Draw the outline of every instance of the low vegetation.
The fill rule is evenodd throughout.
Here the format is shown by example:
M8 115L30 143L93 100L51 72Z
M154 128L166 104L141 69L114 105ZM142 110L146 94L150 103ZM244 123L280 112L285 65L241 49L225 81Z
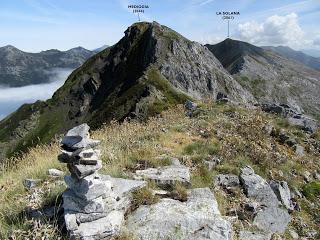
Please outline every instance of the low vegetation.
M196 116L191 118L187 117L182 106L172 107L168 110L163 112L157 117L150 118L147 122L126 121L122 123L112 122L91 133L93 138L102 140L102 159L104 163L102 173L118 177L128 178L137 169L143 169L149 167L156 167L170 164L170 157L178 158L181 163L191 168L191 187L209 187L213 190L213 177L220 173L239 173L240 166L251 165L257 173L268 179L274 178L287 181L291 188L295 187L304 193L307 198L300 199L301 211L293 214L293 220L290 227L299 231L306 231L310 228L316 229L319 219L315 213L319 206L319 182L313 182L306 185L303 177L304 171L319 170L319 150L312 145L308 145L302 141L307 150L305 156L300 157L295 155L292 147L279 143L276 138L266 133L265 126L271 124L276 128L283 129L289 133L303 139L314 137L314 141L320 141L314 136L307 135L299 129L294 128L271 115L266 114L257 110L249 110L222 104L201 104L201 112ZM0 239L27 239L37 235L46 239L62 239L63 235L58 227L58 217L52 221L40 221L36 223L30 220L28 211L54 205L61 204L59 195L66 189L61 179L47 177L48 168L56 168L67 172L65 166L57 161L57 156L59 152L59 145L57 140L49 145L41 145L31 149L23 156L10 159L2 165L0 179ZM135 208L142 204L151 204L156 203L158 198L151 192L152 184L133 195ZM224 215L237 203L221 192L215 194L221 211ZM177 184L172 191L172 197L181 201L186 199L188 188ZM26 178L41 179L38 190L25 190L22 183ZM203 160L209 160L214 156L218 157L222 162L210 171ZM241 197L243 193L233 193L234 199ZM130 235L123 234L119 239L129 239ZM302 226L308 226L304 230ZM244 226L235 227L240 229Z

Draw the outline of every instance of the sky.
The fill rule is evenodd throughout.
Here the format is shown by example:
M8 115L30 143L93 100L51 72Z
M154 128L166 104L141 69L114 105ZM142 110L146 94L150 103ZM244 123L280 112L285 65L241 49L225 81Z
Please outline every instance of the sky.
M242 40L258 45L287 45L297 50L302 49L320 49L320 0L187 0L80 0L0 0L0 46L12 45L24 51L35 52L50 49L66 50L74 47L81 46L91 50L106 45L113 45L122 37L126 28L138 20L137 16L127 9L129 4L146 4L150 7L140 18L144 21L156 21L172 28L191 40L203 43L216 43L225 39L227 35L227 22L217 15L217 11L239 11L241 15L230 21L230 38Z

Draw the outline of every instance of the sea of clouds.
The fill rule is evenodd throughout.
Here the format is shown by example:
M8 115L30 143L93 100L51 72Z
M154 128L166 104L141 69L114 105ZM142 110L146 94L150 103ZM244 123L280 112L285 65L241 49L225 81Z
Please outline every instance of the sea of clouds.
M0 120L4 118L17 109L24 103L32 103L38 100L45 100L52 97L53 93L60 87L64 84L65 81L72 71L72 69L53 69L51 76L48 83L44 84L30 85L22 87L13 87L15 88L1 87L0 85Z

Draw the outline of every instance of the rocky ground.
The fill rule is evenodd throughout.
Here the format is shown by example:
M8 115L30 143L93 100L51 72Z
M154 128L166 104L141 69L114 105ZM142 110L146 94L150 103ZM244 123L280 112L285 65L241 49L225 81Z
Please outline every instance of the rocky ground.
M120 228L112 234L114 239L267 239L318 239L319 214L320 178L319 158L320 154L320 134L318 129L310 129L303 125L295 124L285 117L263 112L260 107L249 109L222 103L203 103L195 104L190 102L184 107L180 106L162 113L159 117L150 119L145 123L132 122L114 123L91 133L92 138L101 140L102 180L119 179L123 181L146 182L134 191L128 191L125 212ZM0 181L0 230L1 239L65 239L68 233L65 227L65 204L62 199L62 194L67 188L63 180L64 175L69 175L67 168L57 161L60 146L59 141L48 146L42 146L32 149L14 164L3 166ZM112 189L123 189L126 184L122 185L117 181L111 181ZM98 239L100 238L87 236L82 239Z

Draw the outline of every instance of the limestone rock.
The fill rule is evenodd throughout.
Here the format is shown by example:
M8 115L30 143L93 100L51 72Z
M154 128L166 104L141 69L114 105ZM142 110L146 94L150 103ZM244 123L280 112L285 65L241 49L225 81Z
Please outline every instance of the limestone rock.
M181 165L169 165L171 166L167 166L156 168L150 168L143 170L137 170L134 176L135 179L139 180L144 179L148 179L153 180L159 185L173 185L177 182L179 182L185 184L189 184L190 182L190 175L189 168L186 167Z
M303 146L297 144L296 146L295 144L295 154L298 156L304 156L305 155L304 148Z
M291 200L291 193L289 188L287 182L283 181L271 181L270 184L271 187L275 193L278 198L282 203L288 210L292 211L294 210L294 206Z
M39 179L25 179L23 182L23 184L26 189L30 189L34 188L39 184L41 180Z
M63 175L64 173L64 172L57 169L49 169L48 171L48 175L52 177L58 177Z
M271 234L264 234L252 232L246 231L240 231L239 236L239 240L271 240Z
M103 161L99 160L96 165L92 165L74 164L68 164L68 168L71 173L72 174L76 176L76 177L80 179L95 173L97 171L102 168L102 162Z
M276 207L269 207L257 213L253 223L260 229L266 231L277 233L284 233L287 226L291 220L291 218L287 211L283 209Z
M130 232L131 232L141 240L160 239L168 239L203 240L207 239L224 240L231 240L231 223L222 218L217 210L217 207L211 207L215 201L214 196L207 187L206 189L192 189L187 202L179 202L181 201L165 198L158 203L150 206L140 206L133 214L128 217L127 226Z
M247 166L247 167L241 169L240 180L244 188L247 197L251 198L263 205L268 206L278 206L279 204L277 197L267 182L260 176L254 173L254 171L251 167Z
M124 220L124 213L121 211L111 211L106 217L95 220L91 222L86 222L79 225L77 229L71 231L70 234L70 239L74 240L78 239L85 240L91 240L106 239L111 237L119 233L120 229L121 226Z
M225 188L227 188L239 186L240 183L239 178L238 176L231 174L220 174L215 177L215 181L214 182L216 186L221 186Z
M101 213L105 211L105 204L102 197L99 197L95 199L88 201L82 199L77 196L73 191L69 189L63 193L63 207L65 211L69 211L81 213Z
M70 176L65 176L65 181L68 187L73 190L74 194L83 199L87 201L89 201L99 197L107 194L109 195L111 191L112 186L110 181L103 181L99 175L95 174L96 175L91 175L79 180L74 178Z

